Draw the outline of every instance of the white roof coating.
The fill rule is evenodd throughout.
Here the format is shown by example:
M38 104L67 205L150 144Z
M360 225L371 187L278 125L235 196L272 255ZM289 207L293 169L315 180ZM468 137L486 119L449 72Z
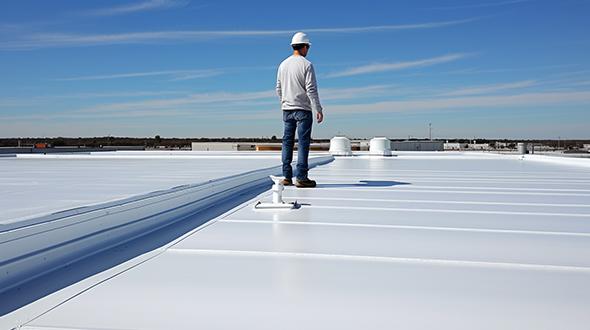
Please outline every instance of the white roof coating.
M85 154L22 154L15 157L0 157L0 225L37 217L64 210L122 199L141 194L174 187L180 185L193 184L266 167L277 166L280 162L280 155L273 153L260 154L239 152L154 152L129 151L125 152L108 152Z
M316 189L285 188L284 196L287 201L296 200L303 205L297 210L254 210L254 198L195 230L165 247L85 281L85 287L73 286L68 294L46 300L44 313L25 324L24 329L422 329L586 329L590 318L590 171L586 168L554 163L546 163L493 155L455 153L400 153L398 157L360 157L338 158L309 172L320 183ZM268 200L270 191L259 197Z

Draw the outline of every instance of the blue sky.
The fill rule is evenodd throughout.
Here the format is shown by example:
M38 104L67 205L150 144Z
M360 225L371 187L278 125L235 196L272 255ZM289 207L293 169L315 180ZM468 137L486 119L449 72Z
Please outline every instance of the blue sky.
M382 135L396 138L428 136L428 123L432 123L434 137L527 138L590 138L590 0L565 0L341 1L247 1L147 0L111 1L37 0L7 0L0 2L0 137L51 136L161 136L166 137L281 136L282 130L280 107L273 91L277 65L290 54L290 35L299 30L307 32L313 44L308 58L314 63L326 118L323 124L314 126L315 138L328 138L338 133L361 138Z

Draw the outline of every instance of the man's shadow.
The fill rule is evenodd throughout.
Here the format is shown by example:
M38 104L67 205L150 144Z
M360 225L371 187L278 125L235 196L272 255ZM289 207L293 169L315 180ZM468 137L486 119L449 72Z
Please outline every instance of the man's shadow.
M330 183L322 184L317 184L317 188L337 188L358 187L389 187L401 185L408 185L411 183L394 181L370 180L361 180L356 183L348 183L328 184Z

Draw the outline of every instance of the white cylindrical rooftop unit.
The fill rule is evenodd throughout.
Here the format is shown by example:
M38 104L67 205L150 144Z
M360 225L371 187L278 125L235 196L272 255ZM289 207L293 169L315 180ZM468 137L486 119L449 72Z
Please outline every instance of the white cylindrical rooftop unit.
M390 140L384 137L376 137L370 140L370 142L369 151L370 155L385 156L390 156L392 155L391 150L391 144Z
M525 143L519 143L517 144L517 148L518 154L519 154L523 155L527 153L527 144Z
M350 140L348 138L340 136L334 136L330 141L330 145L329 152L334 156L350 156L352 155L351 146Z

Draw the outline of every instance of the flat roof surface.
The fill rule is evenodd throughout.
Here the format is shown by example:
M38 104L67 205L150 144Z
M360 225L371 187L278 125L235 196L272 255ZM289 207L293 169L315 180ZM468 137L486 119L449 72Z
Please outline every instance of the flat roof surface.
M255 198L186 235L148 258L113 274L27 324L26 329L389 329L396 327L407 329L586 329L590 317L590 170L574 166L518 160L501 156L457 153L400 153L398 158L362 157L338 158L333 162L313 169L309 175L320 183L316 189L285 188L285 200L302 203L301 209L288 211L254 210ZM269 199L269 191L258 199Z
M137 195L170 188L180 185L193 184L267 167L280 166L280 155L276 153L268 153L260 154L240 152L205 152L126 151L122 152L106 152L86 154L25 154L14 157L0 157L0 225L37 217L69 209L118 200Z

